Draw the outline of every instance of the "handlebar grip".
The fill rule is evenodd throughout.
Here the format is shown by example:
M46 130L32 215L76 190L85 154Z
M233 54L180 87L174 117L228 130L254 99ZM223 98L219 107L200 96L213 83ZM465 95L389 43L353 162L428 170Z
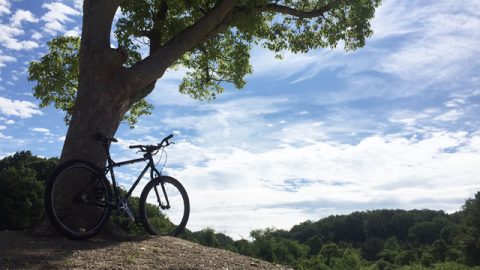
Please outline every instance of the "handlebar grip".
M167 136L167 138L166 136L164 140L166 141L174 137L174 136L175 135L171 134Z
M140 148L142 147L142 145L132 145L128 147L131 149L138 148Z

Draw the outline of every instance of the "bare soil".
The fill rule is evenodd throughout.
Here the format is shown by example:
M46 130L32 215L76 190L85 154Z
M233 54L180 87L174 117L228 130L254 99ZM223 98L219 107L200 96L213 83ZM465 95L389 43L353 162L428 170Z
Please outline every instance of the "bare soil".
M167 269L171 270L204 269L268 269L285 270L289 268L223 250L206 247L177 238L169 237L145 237L125 240L110 240L97 237L86 241L75 241L59 237L35 237L23 232L0 231L0 269L136 269Z

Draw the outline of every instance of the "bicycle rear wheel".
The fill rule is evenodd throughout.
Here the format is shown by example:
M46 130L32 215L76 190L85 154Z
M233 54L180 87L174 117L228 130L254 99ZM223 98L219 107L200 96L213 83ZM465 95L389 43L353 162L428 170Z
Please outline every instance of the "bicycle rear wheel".
M46 213L50 221L55 228L66 237L77 240L85 239L93 236L101 230L108 220L111 209L109 205L112 195L109 183L100 169L94 165L86 161L80 160L73 160L63 164L56 169L49 180L46 187L45 200Z
M143 190L140 199L139 210L142 223L145 228L150 234L157 235L163 235L176 236L184 230L189 217L190 208L188 196L184 188L179 181L171 177L165 176L161 176L154 179L147 184Z

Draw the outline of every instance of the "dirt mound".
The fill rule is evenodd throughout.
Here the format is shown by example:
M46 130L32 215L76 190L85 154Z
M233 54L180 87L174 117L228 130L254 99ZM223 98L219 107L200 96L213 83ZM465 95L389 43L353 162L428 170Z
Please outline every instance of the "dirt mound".
M223 250L206 247L177 238L167 237L150 237L139 239L131 239L119 241L96 238L84 241L74 241L58 237L33 237L21 232L14 232L2 231L0 235L0 269L152 269L176 269L180 270L193 269L287 269L288 268Z

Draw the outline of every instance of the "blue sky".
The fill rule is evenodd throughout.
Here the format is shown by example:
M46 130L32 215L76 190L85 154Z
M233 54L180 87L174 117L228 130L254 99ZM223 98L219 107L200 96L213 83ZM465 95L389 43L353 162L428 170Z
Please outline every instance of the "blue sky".
M198 102L178 93L178 85L186 70L168 71L148 99L156 108L151 116L141 118L135 130L122 125L116 135L121 141L112 147L113 156L118 160L136 157L127 145L137 143L153 143L174 131L177 144L170 148L165 172L181 180L191 196L192 211L188 227L195 230L210 227L237 238L248 237L250 230L265 227L288 228L307 219L315 220L329 215L381 208L459 210L464 201L480 189L480 5L479 1L393 1L385 0L372 23L374 34L363 48L346 54L342 48L319 50L297 55L285 52L283 61L275 60L271 52L253 47L251 61L254 69L244 90L230 88L213 102ZM66 131L62 113L50 108L40 109L32 93L33 84L28 82L26 70L29 62L40 58L46 51L46 42L58 35L78 35L81 28L81 1L69 0L39 1L0 0L0 158L20 150L31 150L34 154L48 157L59 156ZM122 183L129 187L138 166L119 171Z

